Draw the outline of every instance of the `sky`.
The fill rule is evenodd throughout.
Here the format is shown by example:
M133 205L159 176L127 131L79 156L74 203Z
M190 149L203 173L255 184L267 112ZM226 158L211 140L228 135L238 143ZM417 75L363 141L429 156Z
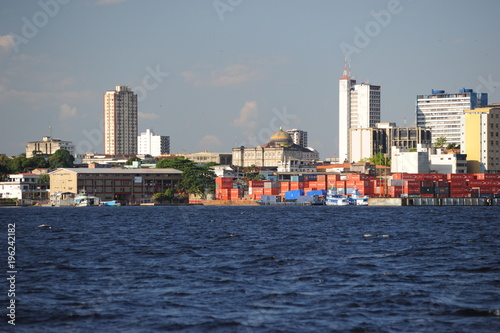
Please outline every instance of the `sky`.
M77 153L103 153L103 94L119 85L129 85L139 96L139 133L151 128L156 134L170 136L172 153L215 152L230 152L232 147L264 145L278 129L300 129L308 132L309 146L319 150L321 160L338 154L338 84L347 58L351 74L357 81L381 86L381 120L403 126L415 126L415 95L430 93L432 88L455 92L464 87L488 93L490 103L500 103L500 46L498 35L500 28L500 1L422 0L176 0L63 0L17 1L0 0L0 152L12 157L24 153L27 142L40 140L48 135L75 143Z

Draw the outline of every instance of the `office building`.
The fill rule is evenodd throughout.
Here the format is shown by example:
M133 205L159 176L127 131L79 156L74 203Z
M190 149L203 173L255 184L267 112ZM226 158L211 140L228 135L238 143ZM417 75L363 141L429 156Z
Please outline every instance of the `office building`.
M471 89L462 89L457 93L447 93L443 90L432 90L431 95L418 95L416 102L416 126L430 129L432 133L432 142L436 144L437 138L446 137L446 143L458 145L461 143L461 126L463 115L465 110L472 110L478 107L487 105L488 101L488 97L487 93L479 93L475 92Z
M73 157L75 154L75 147L71 141L64 141L60 139L56 139L49 136L42 137L42 141L36 141L28 142L26 146L26 157L30 158L36 155L47 157L53 154L60 149L66 149Z
M372 85L366 83L356 84L356 80L352 79L349 74L345 64L343 75L339 81L339 161L342 162L346 161L351 162L350 149L351 145L350 136L350 130L354 128L373 128L380 120L381 113L380 86Z
M461 145L461 153L467 155L467 168L469 173L496 173L500 172L500 154L499 145L500 121L499 117L500 111L500 104L493 105L464 111L464 119L462 125L463 135Z
M285 131L292 137L293 143L302 147L307 147L308 145L308 136L307 132L302 130L296 129L293 129Z
M107 91L104 95L104 133L105 155L137 155L138 120L138 111L137 94L133 93L129 87L125 86L116 86L116 90L112 91Z
M146 132L142 132L140 136L137 137L138 151L139 155L143 154L144 155L159 156L163 154L170 154L170 136L164 136L156 135L149 129L147 129Z

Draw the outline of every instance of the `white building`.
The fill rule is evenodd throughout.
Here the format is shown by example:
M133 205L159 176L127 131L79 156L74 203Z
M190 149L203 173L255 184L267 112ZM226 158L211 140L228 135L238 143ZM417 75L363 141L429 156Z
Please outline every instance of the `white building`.
M0 182L0 198L34 199L42 200L44 199L48 199L49 193L49 183L39 183L40 175L31 173L23 173L19 174L13 174L8 176L8 181L4 182Z
M129 87L125 86L116 86L116 90L112 91L107 91L104 95L104 149L106 155L137 155L138 120L138 111L137 94L133 93Z
M391 173L430 173L429 156L429 152L425 149L418 149L418 151L413 151L411 152L407 149L400 149L396 147L392 147L391 162Z
M371 85L366 83L356 84L356 80L350 78L345 65L343 75L339 81L339 162L351 161L350 150L351 143L350 140L350 132L351 128L366 128L375 127L376 123L380 123L380 86Z
M60 139L56 139L49 136L42 137L42 141L36 141L28 142L26 146L26 157L29 158L33 157L35 152L36 155L49 156L53 154L60 149L66 149L73 157L75 154L75 147L71 141L64 141Z
M140 136L137 137L138 154L141 154L155 156L159 156L163 154L170 154L170 136L164 136L156 135L149 129L147 129L146 132L142 132Z
M446 153L439 149L433 149L434 151L430 156L430 171L432 172L444 174L455 173L467 173L467 160L466 162L467 154L462 154Z
M298 145L302 147L307 147L308 145L308 136L307 131L305 131L297 129L293 129L285 131L292 137L294 144Z
M418 95L416 102L416 126L431 129L432 135L432 142L436 143L437 139L445 136L447 144L454 144L459 145L461 142L461 126L463 115L465 110L472 110L479 106L486 106L488 103L488 97L487 93L479 93L475 92L471 89L460 89L459 93L449 94L442 90L432 90L431 95Z

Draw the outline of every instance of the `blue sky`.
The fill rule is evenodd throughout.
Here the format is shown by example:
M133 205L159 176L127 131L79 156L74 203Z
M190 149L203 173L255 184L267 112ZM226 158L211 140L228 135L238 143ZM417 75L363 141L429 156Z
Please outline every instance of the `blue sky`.
M415 123L415 95L430 93L431 88L454 92L464 87L489 93L489 103L500 103L500 44L498 39L500 2L496 0L470 2L458 0L431 1L388 0L381 1L327 0L208 0L204 1L128 0L71 0L11 1L0 0L0 153L15 155L24 152L26 143L48 135L50 125L54 137L72 141L80 154L89 151L102 153L103 93L119 85L129 85L139 94L139 132L151 128L157 134L170 136L172 153L207 151L229 152L233 146L265 144L272 133L279 129L299 128L309 132L309 145L319 150L321 158L332 157L338 151L338 83L344 64L344 52L348 55L352 75L359 81L382 86L382 121L411 126Z

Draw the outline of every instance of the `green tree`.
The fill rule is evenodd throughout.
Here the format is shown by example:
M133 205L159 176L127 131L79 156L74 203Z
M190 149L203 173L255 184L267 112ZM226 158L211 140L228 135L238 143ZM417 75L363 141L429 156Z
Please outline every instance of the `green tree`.
M446 137L439 137L436 141L434 145L434 148L443 148L445 145L447 141Z
M38 183L50 183L50 175L48 174L41 174L38 180Z
M50 167L54 169L59 168L69 167L73 167L74 158L67 150L63 149L58 149L53 155L48 158L48 160Z
M390 166L390 159L386 157L383 153L379 152L380 153L377 153L367 160L375 165Z
M126 162L125 165L132 165L134 161L140 161L142 160L138 157L136 156L132 156L134 157L130 157Z
M177 190L182 193L198 195L204 197L209 193L214 193L215 189L215 181L214 183L215 174L213 171L213 167L216 163L208 163L202 166L197 165L192 161L183 157L179 157L172 159L164 159L157 163L156 168L171 168L179 170L183 172L181 181Z

